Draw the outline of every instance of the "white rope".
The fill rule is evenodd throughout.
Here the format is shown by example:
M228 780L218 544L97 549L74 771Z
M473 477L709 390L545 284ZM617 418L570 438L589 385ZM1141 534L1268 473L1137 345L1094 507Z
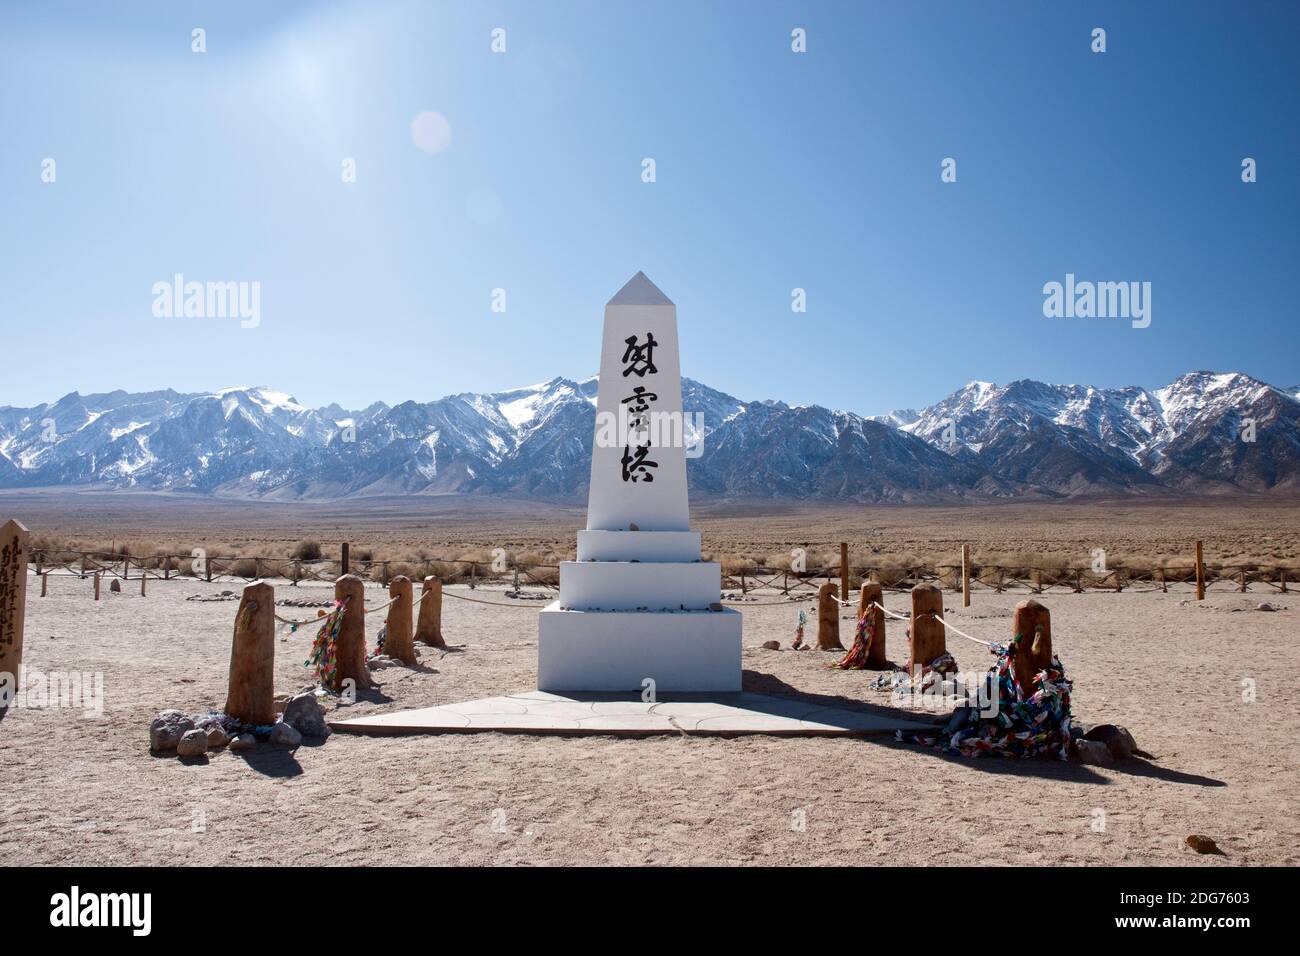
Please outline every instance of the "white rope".
M878 609L887 615L900 620L910 620L907 616L895 613L890 611L877 602L872 602L872 606Z
M543 610L544 605L537 601L537 606L530 606L527 604L519 604L503 602L491 602L469 597L444 590L444 596L460 600L489 606L504 607L537 611Z
M949 630L976 643L978 643L986 647L992 647L992 642L982 640L971 636L963 632L957 628L949 624L941 617L937 614L930 612L931 616L945 626Z
M992 642L985 641L971 636L945 621L941 616L933 612L925 612L930 616L941 623L945 628L967 639L980 644L986 647L993 647ZM892 612L885 608L877 602L872 602L872 606L880 610L890 616L900 620L911 620L908 617Z

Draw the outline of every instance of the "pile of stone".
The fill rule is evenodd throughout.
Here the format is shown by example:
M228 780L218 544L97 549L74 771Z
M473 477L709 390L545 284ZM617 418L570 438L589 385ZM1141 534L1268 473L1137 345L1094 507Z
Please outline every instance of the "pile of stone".
M225 729L229 721L224 715L212 714L192 717L179 710L171 709L157 713L150 725L150 750L156 754L174 753L179 757L192 759L205 757L208 752L228 748L235 753L256 750L259 744L256 734L250 732L240 733L232 737ZM279 718L266 735L268 744L293 748L301 744L304 737L325 738L330 734L324 713L313 691L306 691L277 701L277 709L283 708Z
M185 598L186 601L197 602L218 602L238 600L240 598L229 590L225 590L215 595L196 594Z

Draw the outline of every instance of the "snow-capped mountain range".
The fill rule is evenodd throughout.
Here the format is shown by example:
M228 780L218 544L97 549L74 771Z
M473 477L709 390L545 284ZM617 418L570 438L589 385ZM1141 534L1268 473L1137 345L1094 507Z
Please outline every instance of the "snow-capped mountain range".
M933 406L876 416L768 401L747 402L683 378L684 409L704 415L703 455L687 463L693 490L710 496L910 502L1019 497L1051 498L1196 489L1200 491L1300 491L1300 387L1277 388L1240 373L1193 372L1160 389L1105 389L1022 380L1003 386L973 381ZM291 500L403 494L505 494L579 500L585 495L593 436L597 380L556 380L497 393L452 395L429 403L374 404L362 410L305 407L285 393L263 387L185 394L176 392L73 394L33 408L0 407L0 487L113 487Z

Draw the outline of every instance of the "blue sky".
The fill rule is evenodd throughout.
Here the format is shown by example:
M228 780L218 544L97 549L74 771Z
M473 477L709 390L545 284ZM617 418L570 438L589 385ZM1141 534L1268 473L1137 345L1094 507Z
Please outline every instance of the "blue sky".
M167 2L122 4L6 3L0 11L0 341L6 373L0 404L29 405L70 392L272 384L310 404L413 400L595 373L603 303L641 268L677 303L685 374L747 399L769 397L871 413L932 403L970 379L1159 385L1190 369L1242 370L1280 385L1298 384L1296 264L1300 256L1299 4L1277 3L524 3L520 4ZM1096 281L1151 281L1152 324L1043 317L1043 284L1069 274ZM155 317L152 286L178 272L188 280L261 282L261 324L246 330L235 319ZM413 143L412 120L428 111L445 117L451 141L432 154ZM806 28L808 53L791 53L792 28ZM1239 164L1256 158L1259 182L1242 184ZM943 158L957 159L957 183L939 181ZM790 311L792 288L806 288L807 313ZM192 28L206 29L207 53L191 53ZM1106 28L1107 52L1092 53L1090 32ZM491 53L491 30L506 29L506 53ZM506 289L507 312L491 312L492 289ZM655 159L657 182L642 183L642 158ZM56 160L56 183L41 182L43 159ZM356 159L357 182L342 182L343 159Z

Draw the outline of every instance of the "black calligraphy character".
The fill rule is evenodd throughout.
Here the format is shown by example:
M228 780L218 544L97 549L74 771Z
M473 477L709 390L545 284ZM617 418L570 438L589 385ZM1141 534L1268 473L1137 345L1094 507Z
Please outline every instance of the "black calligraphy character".
M645 469L658 467L658 463L647 459L649 446L636 446L634 453L630 447L626 447L622 460L622 481L631 481L635 483L642 479L647 482L653 482L653 474Z
M657 394L651 392L647 392L646 388L642 386L638 386L633 389L633 395L621 400L621 404L636 403L630 405L629 412L641 413L647 410L651 402L657 401Z
M653 362L653 349L658 344L655 340L652 332L647 332L647 342L643 345L637 345L637 335L632 335L625 339L627 347L621 361L628 366L622 372L623 378L633 373L642 378L648 373L657 373L657 369Z

